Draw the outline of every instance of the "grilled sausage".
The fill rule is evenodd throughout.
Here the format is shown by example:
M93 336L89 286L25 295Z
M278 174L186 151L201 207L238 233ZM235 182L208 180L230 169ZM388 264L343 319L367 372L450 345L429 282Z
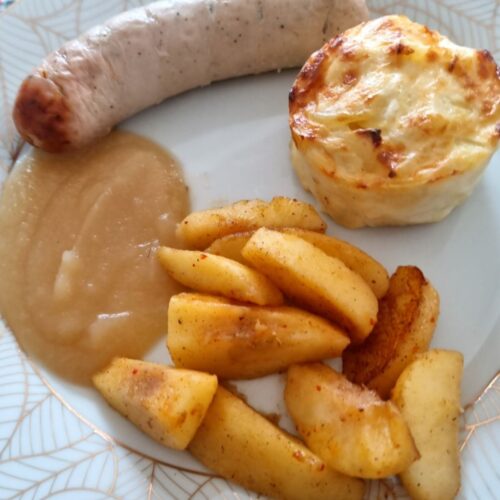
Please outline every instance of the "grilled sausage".
M173 95L223 79L301 65L311 52L337 33L366 19L367 11L364 0L172 0L158 2L123 13L96 27L52 53L21 84L12 115L19 133L30 143L45 150L54 152L81 147L106 134L120 121Z

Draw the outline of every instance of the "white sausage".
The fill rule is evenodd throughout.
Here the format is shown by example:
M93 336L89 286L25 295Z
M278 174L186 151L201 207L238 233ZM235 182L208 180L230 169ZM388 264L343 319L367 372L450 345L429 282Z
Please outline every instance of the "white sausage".
M123 13L67 43L47 57L22 84L16 100L13 116L18 130L27 141L49 151L78 148L107 133L120 121L173 95L222 79L301 65L311 53L336 34L366 19L368 13L363 0L172 0L158 2Z

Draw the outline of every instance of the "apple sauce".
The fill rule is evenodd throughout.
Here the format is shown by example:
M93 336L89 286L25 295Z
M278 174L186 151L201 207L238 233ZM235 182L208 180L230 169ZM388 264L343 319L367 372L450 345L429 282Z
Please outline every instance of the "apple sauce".
M188 193L179 165L161 147L142 137L124 131L116 131L83 151L55 155L36 150L17 165L5 183L0 201L0 313L25 351L57 374L77 383L90 383L90 376L116 356L139 358L166 332L168 300L179 289L160 267L155 255L159 245L176 246L175 226L189 211Z

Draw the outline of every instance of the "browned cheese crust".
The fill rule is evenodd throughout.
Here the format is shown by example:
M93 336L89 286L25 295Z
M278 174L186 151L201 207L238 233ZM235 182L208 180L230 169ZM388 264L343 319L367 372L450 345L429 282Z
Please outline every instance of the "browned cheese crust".
M333 38L310 57L300 72L289 94L289 121L292 137L292 162L301 182L323 204L323 209L338 222L349 227L371 226L429 222L441 219L469 195L497 145L500 133L500 72L489 51L458 46L439 34L402 16L388 16L363 23Z

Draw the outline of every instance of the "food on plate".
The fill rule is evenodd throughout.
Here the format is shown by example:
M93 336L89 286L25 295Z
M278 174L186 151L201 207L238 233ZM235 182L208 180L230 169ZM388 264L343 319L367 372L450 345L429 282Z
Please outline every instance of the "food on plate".
M412 438L413 424L422 440L429 429L421 421L427 411L435 425L445 422L437 436L440 443L454 443L453 456L442 465L451 475L450 484L456 484L456 428L448 424L455 412L433 412L424 400L426 390L412 391L416 383L429 384L430 373L405 376L420 352L428 349L439 312L439 295L415 266L400 266L389 280L384 266L354 246L321 233L326 227L311 205L281 197L269 203L254 199L187 216L175 230L186 245L197 247L210 244L205 251L160 247L156 255L171 277L202 293L179 293L169 298L167 346L176 368L126 359L115 359L111 366L94 377L94 383L110 404L148 434L170 447L190 450L194 456L217 473L260 494L283 498L331 498L361 498L365 486L358 478L376 479L399 474L425 495L432 486L432 475L425 484L418 479L436 460L437 453L428 453L417 469L420 443ZM217 383L217 379L251 379L282 371L288 368L284 402L306 446L271 423ZM344 370L354 382L319 361L344 355ZM284 304L282 292L296 303L318 312L321 316ZM434 373L440 380L437 397L446 385L442 373ZM393 400L385 401L398 378ZM300 227L288 227L291 220ZM312 224L316 231L303 228ZM451 490L443 485L445 495ZM450 357L462 361L458 354ZM426 442L424 450L433 446Z
M321 363L290 366L288 372L285 394L286 404L299 433L309 448L326 462L332 468L350 476L376 479L399 473L407 469L419 456L409 429L402 415L395 404L391 401L383 402L374 391L351 383L341 374Z
M324 462L305 447L300 441L281 430L264 417L253 410L237 397L221 387L219 387L204 420L189 446L189 451L206 466L220 475L260 494L275 498L281 498L289 500L330 500L333 496L337 499L353 500L362 498L364 486L362 481L345 476L329 468Z
M377 298L379 299L384 296L388 289L389 285L389 277L385 268L377 261L372 257L355 246L345 241L319 233L295 228L284 228L283 232L296 235L304 239L318 248L330 256L339 259L350 269L361 276L370 287Z
M296 308L288 307L261 307L239 304L220 298L197 294L182 293L172 297L169 304L167 345L172 359L176 366L210 372L227 379L253 378L281 371L295 362L315 361L327 358L338 357L349 343L349 338L341 329L322 318Z
M265 228L261 228L254 233L242 251L242 255L251 265L274 281L285 294L299 304L339 324L346 329L353 343L359 343L369 335L377 320L378 303L375 295L366 282L356 273L352 271L340 260L330 256L310 243L295 235L283 233Z
M310 57L299 74L290 93L291 160L302 185L320 201L325 211L341 224L350 227L414 224L441 220L470 194L496 148L500 134L500 73L490 52L458 46L439 34L402 16L387 16L361 24L332 39Z
M76 40L69 41L46 58L21 84L14 107L13 116L18 131L31 144L52 152L81 147L106 134L120 121L175 94L222 79L301 65L310 53L335 34L366 19L368 13L363 0L344 2L333 0L266 0L255 2L236 0L222 2L174 0L170 2L161 1L123 13L92 29Z
M328 255L340 259L347 267L361 276L371 288L375 295L379 299L385 295L389 286L389 275L383 266L373 258L355 246L342 240L313 231L297 228L283 228L279 231L298 236L319 248ZM253 234L251 231L227 235L214 241L205 251L211 253L227 257L245 264L247 264L240 252Z
M180 167L163 149L145 138L127 132L115 132L81 152L56 155L36 151L19 161L5 182L0 202L0 313L28 355L63 377L79 383L91 384L91 375L105 366L116 356L140 358L166 333L166 316L169 296L181 290L179 286L164 273L156 257L156 249L161 245L177 245L175 226L189 211L189 202Z
M190 213L177 227L177 236L190 248L203 250L215 240L229 234L257 229L264 226L276 228L287 227L298 227L315 231L324 232L327 226L312 205L295 199L280 196L274 198L269 202L257 199L251 200L244 200L219 208Z
M144 432L162 444L177 449L185 449L188 445L201 423L216 392L218 384L216 376L189 370L178 369L162 365L125 358L115 358L108 367L93 376L93 383L110 405L131 421Z
M226 257L246 265L248 265L248 263L241 254L243 248L255 231L243 231L241 232L231 233L215 240L205 249L206 252Z
M352 381L375 390L384 398L389 398L391 390L406 366L410 364L417 354L427 350L433 336L439 314L439 295L417 266L400 266L390 280L389 290L379 304L378 321L373 331L363 344L348 348L343 354L343 373Z
M461 413L460 396L460 389L463 367L463 356L459 352L443 350L432 350L418 355L415 359L402 373L393 390L392 399L399 408L407 423L420 453L420 458L399 475L411 498L417 500L446 500L455 498L460 487L460 460L458 444L459 418Z
M279 289L266 277L260 273L240 263L224 257L197 251L181 250L162 246L158 251L158 257L161 263L171 277L186 286L202 292L212 293L245 302L249 302L261 305L277 306L283 304L283 296Z

